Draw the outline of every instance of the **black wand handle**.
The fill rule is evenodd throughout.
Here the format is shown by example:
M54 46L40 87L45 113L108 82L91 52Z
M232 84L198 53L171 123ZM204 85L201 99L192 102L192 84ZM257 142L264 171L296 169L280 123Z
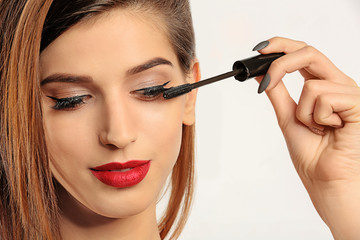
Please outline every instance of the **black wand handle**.
M236 70L241 69L240 73L235 76L235 79L238 80L242 82L248 79L266 74L272 62L278 58L286 54L282 53L273 53L271 54L263 54L253 57L242 60L236 61L233 65L233 70Z

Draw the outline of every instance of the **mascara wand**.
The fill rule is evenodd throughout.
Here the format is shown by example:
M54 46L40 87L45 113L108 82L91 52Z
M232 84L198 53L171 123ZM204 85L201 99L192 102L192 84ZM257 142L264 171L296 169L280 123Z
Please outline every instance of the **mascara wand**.
M232 71L194 83L190 84L189 83L174 87L166 89L163 93L163 97L166 99L170 99L187 93L191 91L196 88L216 82L234 76L236 80L243 82L248 79L266 74L272 62L278 58L284 55L284 53L274 53L270 54L266 54L260 55L242 60L236 61L233 65L233 71Z

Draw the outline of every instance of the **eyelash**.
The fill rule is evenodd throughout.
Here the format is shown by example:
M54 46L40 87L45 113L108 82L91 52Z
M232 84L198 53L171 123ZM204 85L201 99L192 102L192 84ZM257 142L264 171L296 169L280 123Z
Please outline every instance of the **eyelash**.
M80 96L76 96L64 98L56 98L51 96L47 96L51 99L55 101L55 105L51 107L56 110L72 110L78 107L83 104L85 104L84 99L91 96L87 95L78 95ZM169 83L169 81L165 83L164 84L145 88L139 89L131 92L131 94L136 94L138 98L139 98L144 101L154 101L158 99L164 91L165 90L164 86Z
M167 82L163 84L149 87L148 87L135 90L130 93L140 95L141 100L148 101L153 101L159 98L164 92L167 88L164 88L164 86L168 84L170 81Z
M83 100L87 97L89 97L89 95L79 95L81 96L77 96L65 98L56 98L51 96L47 96L50 98L54 100L55 101L55 105L51 107L56 110L71 110L76 108L80 105L85 103Z

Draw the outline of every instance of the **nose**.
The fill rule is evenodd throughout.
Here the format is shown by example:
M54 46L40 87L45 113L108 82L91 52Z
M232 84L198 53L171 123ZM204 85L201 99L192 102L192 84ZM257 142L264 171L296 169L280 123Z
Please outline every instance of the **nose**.
M136 117L134 112L129 105L117 101L110 104L105 104L102 112L100 117L101 121L102 129L99 135L99 138L102 145L113 148L118 149L123 149L130 144L136 141L136 125Z

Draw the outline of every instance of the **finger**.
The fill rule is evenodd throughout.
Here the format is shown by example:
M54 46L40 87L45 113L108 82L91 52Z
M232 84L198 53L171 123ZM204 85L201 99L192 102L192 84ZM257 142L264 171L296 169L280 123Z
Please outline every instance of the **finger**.
M296 112L296 116L299 121L310 128L316 128L323 131L323 127L320 125L328 125L318 119L314 117L315 105L319 96L323 94L332 93L336 93L349 94L353 95L360 94L360 91L358 87L348 86L338 84L326 81L316 80L309 80L305 82L305 83L301 94ZM331 118L340 118L336 114Z
M324 55L313 47L307 45L305 42L292 40L290 39L278 37L275 37L268 40L268 44L263 44L264 48L258 51L263 54L267 54L275 52L284 52L288 54L274 61L273 65L279 64L281 66L283 61L289 61L289 55L293 55L293 57L297 57L291 62L288 63L291 64L288 69L283 69L282 72L280 70L279 76L271 77L273 78L272 82L268 88L274 87L277 83L277 81L287 73L290 73L299 70L305 80L318 78L320 79L331 80L335 81L342 82L349 85L357 86L356 82L354 81L343 73ZM291 54L295 52L299 52L296 54ZM304 61L298 62L299 59ZM296 58L300 58L297 60Z
M276 87L266 92L267 95L275 111L279 126L283 133L286 139L292 139L300 137L294 133L299 131L295 129L306 127L298 121L296 117L296 113L297 105L295 101L291 97L283 82L281 80ZM309 130L317 135L324 136L324 127L320 126L314 125L315 127L312 126L308 128Z
M268 40L269 44L264 48L258 51L263 54L267 54L277 52L283 52L287 54L298 50L308 45L305 42L293 40L291 39L279 37L274 37Z
M301 94L299 99L298 106L296 110L296 118L305 125L309 127L310 128L314 128L323 131L324 127L316 123L314 119L313 114L317 97L324 89L322 87L318 87L315 85L321 85L318 80L310 80L305 83Z
M353 82L348 80L348 77L335 67L331 61L325 56L314 48L309 46L307 46L296 51L275 60L271 65L267 73L271 76L271 81L268 87L270 89L276 86L277 82L284 77L287 73L291 73L301 69L305 69L309 73L316 78L344 84L354 85Z
M281 130L283 130L293 123L295 119L294 117L297 106L295 102L291 97L283 82L281 81L280 81L275 88L271 89L271 90L266 92L267 95L275 111L279 126L280 126Z
M352 95L340 93L330 93L319 96L316 102L314 112L314 117L316 121L328 126L341 126L347 123L360 123L360 94Z
M264 75L260 76L255 77L255 80L259 83L260 83L264 76Z

